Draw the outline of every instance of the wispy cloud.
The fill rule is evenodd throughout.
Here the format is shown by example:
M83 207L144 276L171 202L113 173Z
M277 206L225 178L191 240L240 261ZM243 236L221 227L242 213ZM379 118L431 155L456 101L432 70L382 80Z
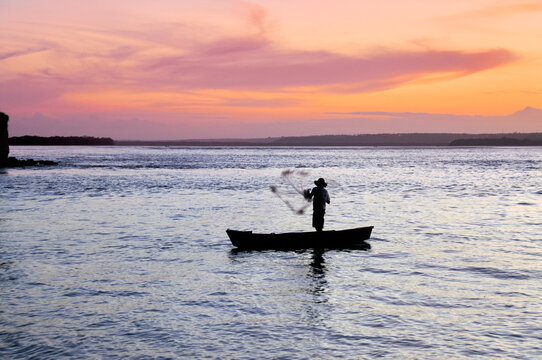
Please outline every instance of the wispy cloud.
M240 2L241 7L248 13L247 19L248 17L249 24L252 28L256 30L256 34L260 36L265 36L268 32L272 25L272 24L269 20L268 13L267 9L257 4L248 2Z
M152 81L168 82L172 85L182 88L205 88L271 90L315 86L331 92L363 92L387 89L418 79L430 76L443 75L450 77L460 77L511 63L518 58L514 53L504 49L484 50L477 52L446 51L400 52L389 52L360 57L351 57L328 52L290 51L275 49L265 40L251 39L228 39L203 46L190 54L166 57L149 61L143 65L143 70L151 75Z
M4 52L0 52L0 61L15 57L20 56L28 55L41 52L43 51L47 51L49 49L46 47L41 47L39 48L31 48L18 50L14 51Z

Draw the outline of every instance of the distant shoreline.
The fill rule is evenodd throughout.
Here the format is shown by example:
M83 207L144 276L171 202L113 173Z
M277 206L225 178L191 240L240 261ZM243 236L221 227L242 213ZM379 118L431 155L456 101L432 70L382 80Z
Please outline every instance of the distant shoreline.
M483 134L435 133L411 133L407 134L374 134L352 135L330 135L250 139L223 139L179 140L150 141L144 140L115 140L106 137L72 136L67 137L59 136L48 137L32 136L10 137L9 146L29 146L33 145L46 146L174 146L218 146L222 147L251 146L325 146L333 147L340 146L542 146L542 133L517 133Z
M66 137L62 136L45 137L39 136L30 136L15 137L10 137L8 141L10 146L18 146L39 145L52 146L59 145L63 146L84 145L91 145L95 146L100 145L115 145L114 139L108 138L101 138L86 136L70 136Z

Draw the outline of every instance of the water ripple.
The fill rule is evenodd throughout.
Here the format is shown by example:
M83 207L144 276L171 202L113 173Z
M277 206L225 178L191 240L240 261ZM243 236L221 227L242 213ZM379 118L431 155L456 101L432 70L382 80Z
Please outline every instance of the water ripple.
M470 267L458 268L450 268L450 270L455 271L471 273L487 275L499 279L506 279L523 280L527 280L531 278L528 274L522 272L510 270L506 270L493 268L489 267L480 267L468 266Z

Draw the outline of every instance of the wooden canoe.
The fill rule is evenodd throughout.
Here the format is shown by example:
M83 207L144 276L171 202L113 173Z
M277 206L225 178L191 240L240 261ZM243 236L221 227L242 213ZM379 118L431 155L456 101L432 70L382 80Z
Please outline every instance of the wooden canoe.
M369 239L374 226L356 228L341 230L335 230L319 232L302 232L280 233L260 234L249 231L240 231L228 229L226 231L233 245L240 249L264 250L265 249L288 250L317 248L336 249L370 249L370 244L364 241Z

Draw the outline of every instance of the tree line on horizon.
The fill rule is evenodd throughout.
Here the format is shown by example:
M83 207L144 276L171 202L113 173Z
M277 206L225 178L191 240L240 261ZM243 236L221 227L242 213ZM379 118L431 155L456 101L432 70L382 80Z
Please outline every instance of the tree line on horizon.
M28 136L12 137L9 138L9 145L15 145L13 146L22 145L116 145L113 139L106 137L99 137L101 138L86 136L54 136L50 137L34 136L30 136L26 135Z

